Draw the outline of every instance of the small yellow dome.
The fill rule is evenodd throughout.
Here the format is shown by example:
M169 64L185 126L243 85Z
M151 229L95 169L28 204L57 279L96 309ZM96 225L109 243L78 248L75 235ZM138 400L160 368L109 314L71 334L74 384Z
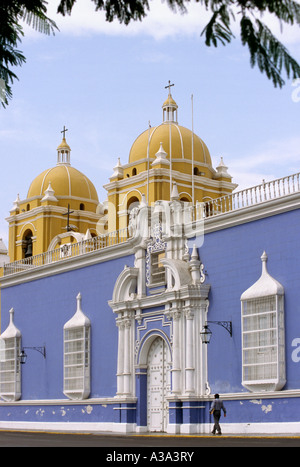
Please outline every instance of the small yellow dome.
M167 158L169 159L170 146L170 126L171 128L171 147L172 159L192 160L192 153L194 153L194 162L200 164L212 166L211 156L207 147L201 138L188 129L173 122L166 122L156 127L153 127L145 131L136 139L131 148L129 156L129 163L135 163L143 159L147 158L149 143L149 157L154 158L162 142L162 145L167 154ZM194 142L192 151L192 138Z
M65 137L63 137L63 139L59 146L58 145L57 150L66 149L70 151L71 150L70 147L66 141Z
M82 173L78 170L68 165L60 164L59 165L44 171L33 180L28 191L27 198L39 197L43 197L50 183L56 198L66 198L70 199L74 198L89 201L98 205L98 197L97 192L92 182Z
M162 107L164 108L170 106L176 107L176 108L178 107L177 104L173 98L171 94L169 94L169 95L165 102L164 102Z

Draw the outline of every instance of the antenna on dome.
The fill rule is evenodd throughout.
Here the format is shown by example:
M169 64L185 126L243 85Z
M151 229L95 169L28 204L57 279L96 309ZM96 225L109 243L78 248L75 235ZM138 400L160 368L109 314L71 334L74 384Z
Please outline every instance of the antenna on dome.
M147 203L149 207L149 180L150 162L150 155L149 151L150 143L150 132L151 126L150 121L149 119L148 126L148 137L147 154Z
M193 93L191 96L191 103L192 121L192 205L194 210L194 205L195 201L194 200L194 167L194 121L193 102Z
M171 135L171 128L170 115L168 119L169 121L169 151L170 169L170 199L171 201L172 187L172 154ZM164 87L169 89L169 96L168 94L169 102L169 107L168 111L170 114L170 105L171 91L171 87L175 85L170 83L172 82L169 80L168 85Z

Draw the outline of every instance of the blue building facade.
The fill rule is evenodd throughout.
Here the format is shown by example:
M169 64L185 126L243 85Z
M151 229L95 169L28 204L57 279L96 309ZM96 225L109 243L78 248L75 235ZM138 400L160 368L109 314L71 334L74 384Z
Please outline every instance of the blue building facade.
M0 427L125 432L164 431L171 433L210 433L212 422L209 408L215 393L220 393L227 410L227 417L222 424L223 432L271 433L278 432L299 432L300 374L299 252L300 192L295 185L291 191L234 207L234 194L229 207L224 208L223 202L202 204L202 216L184 223L186 204L175 197L159 210L168 214L157 217L157 203L152 209L141 203L136 213L137 220L129 238L124 242L58 261L17 271L8 264L1 279L1 378ZM6 346L13 338L18 342L14 356L16 363L14 376L18 383L18 391L5 391L5 366L9 353ZM82 329L86 340L83 348L76 347L79 340L74 337L74 330ZM210 342L205 344L204 329L212 331ZM21 349L27 354L26 364L19 363ZM141 232L140 225L150 227ZM70 363L69 354L77 358Z

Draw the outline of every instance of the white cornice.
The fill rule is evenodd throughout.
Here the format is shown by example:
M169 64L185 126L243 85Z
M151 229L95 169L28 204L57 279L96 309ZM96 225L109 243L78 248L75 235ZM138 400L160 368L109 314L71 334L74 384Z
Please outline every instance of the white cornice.
M0 280L1 288L5 288L27 282L74 270L126 256L132 255L133 248L135 243L134 239L129 239L128 241L120 244L109 246L105 248L80 255L51 263L14 274L1 277Z
M29 211L21 212L19 214L15 214L8 217L5 220L9 222L18 221L19 226L23 220L26 223L29 218L32 221L39 219L41 217L54 217L61 218L61 215L66 213L66 208L64 207L50 205L48 206L41 206L34 208ZM88 217L93 218L96 222L101 216L91 211L83 210L74 210L72 218L79 217ZM60 217L53 215L59 213Z
M179 290L165 290L161 293L146 296L136 297L130 300L119 302L114 303L113 301L109 301L109 305L115 313L119 313L125 310L134 310L148 308L161 307L168 303L173 303L178 300L182 301L183 300L191 299L196 300L204 300L207 298L210 288L210 284L202 284L201 286L189 285L183 287ZM161 314L161 311L156 312Z
M135 397L123 397L114 396L116 397L111 397L91 398L79 400L67 399L56 399L34 400L21 400L10 402L0 400L0 406L33 406L40 405L44 406L61 405L85 405L83 406L92 405L114 404L129 403L135 403L138 399Z
M144 185L147 181L147 172L145 171L132 177L125 178L121 180L115 180L102 186L108 191L116 190L120 193L127 191L127 187L129 186L133 189ZM195 174L194 179L195 186L200 188L204 187L209 188L223 188L231 191L237 187L237 185L231 182L222 180L223 181L208 178L203 176L196 176ZM149 174L149 183L165 183L170 176L170 169L160 168L158 169L150 169ZM192 174L186 174L173 170L172 173L172 177L176 179L177 183L184 182L192 183ZM164 177L167 179L158 179L158 177Z
M250 222L280 214L300 208L300 192L298 192L293 194L259 203L251 206L245 207L210 217L204 219L204 228L205 234L219 230Z
M300 398L300 389L290 389L290 390L255 392L224 393L220 393L220 397L223 401L236 400L251 400L256 401L258 404L260 400L267 399L296 398ZM169 395L167 398L168 401L188 400L199 401L210 401L214 399L214 394L198 396L179 396L181 397Z
M99 201L93 200L89 198L85 198L74 196L56 196L57 200L63 200L65 199L70 200L74 200L84 202L88 202L97 205L99 204ZM41 201L44 196L43 194L43 196L39 195L41 196L36 196L24 199L19 201L19 205L21 205L29 203L33 201L37 200Z

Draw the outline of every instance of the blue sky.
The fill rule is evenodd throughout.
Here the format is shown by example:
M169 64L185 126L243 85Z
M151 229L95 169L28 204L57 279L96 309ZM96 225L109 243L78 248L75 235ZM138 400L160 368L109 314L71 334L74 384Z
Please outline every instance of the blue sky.
M178 120L181 125L192 128L191 95L194 103L194 130L206 143L210 151L214 166L218 165L221 155L240 189L260 183L263 178L269 180L300 171L300 136L299 132L300 96L300 82L287 81L283 89L276 89L270 81L255 68L250 67L248 50L240 44L239 37L226 47L207 48L200 34L208 17L200 6L192 4L187 15L173 14L164 3L154 0L151 11L146 20L126 27L115 23L106 23L102 13L95 13L91 0L78 0L71 17L62 18L54 13L59 0L50 0L48 13L59 25L60 31L53 36L45 36L25 27L25 37L19 47L27 58L26 64L15 70L19 78L13 87L13 99L7 108L0 111L1 202L0 209L0 235L7 245L8 232L6 220L17 194L24 200L31 182L40 172L56 164L56 149L61 140L61 131L64 125L68 128L67 140L71 148L71 164L89 177L97 188L100 201L107 197L103 185L108 181L119 156L122 163L127 163L130 148L136 137L147 128L149 120L153 126L162 122L162 104L168 95L165 87L170 79L174 85L172 94L178 105ZM284 28L281 39L296 59L300 62L300 32L294 28ZM267 22L280 34L278 24L268 17Z

